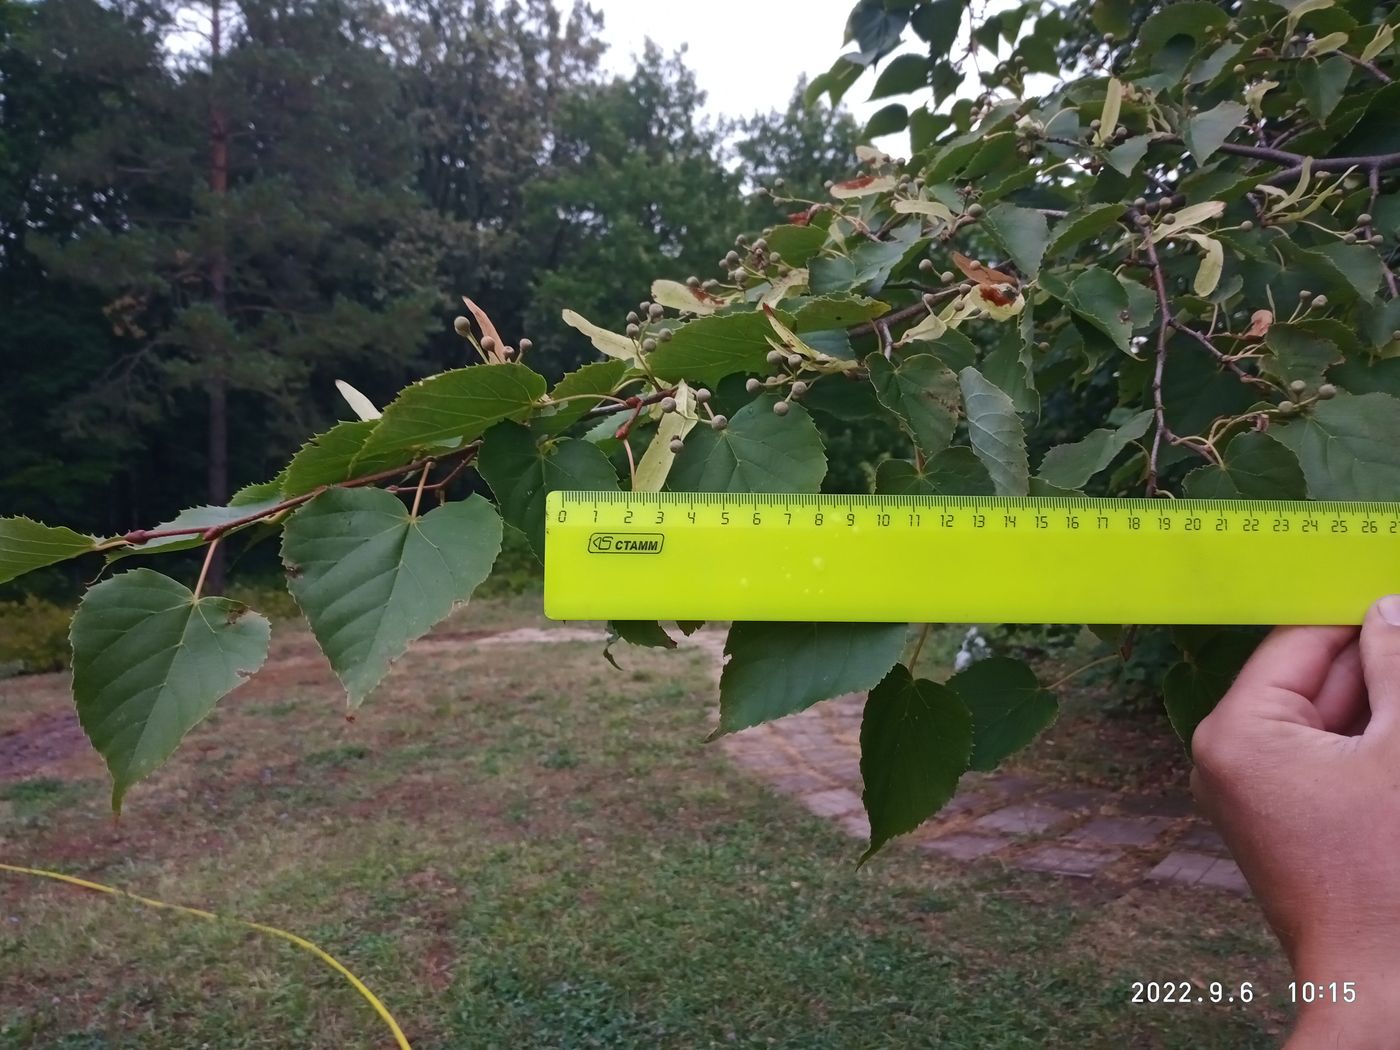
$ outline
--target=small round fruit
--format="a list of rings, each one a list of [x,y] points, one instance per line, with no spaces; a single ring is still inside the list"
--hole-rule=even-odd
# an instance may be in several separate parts
[[[945,284],[952,283],[955,279],[954,273],[950,271],[945,271],[940,274],[940,281]]]
[[[674,454],[680,453],[684,447],[684,442],[679,438],[672,438],[669,443],[669,449]]]
[[[1283,415],[1290,415],[1297,411],[1297,405],[1292,400],[1284,400],[1279,403],[1278,408],[1279,412]]]
[[[629,323],[626,328],[626,335],[630,338],[636,339],[640,333],[640,327],[635,323]]]
[[[648,316],[653,321],[661,319],[665,313],[665,309],[659,304],[653,302],[648,311]]]
[[[750,377],[746,382],[745,388],[748,393],[755,394],[762,390],[764,385],[760,379]]]
[[[1313,293],[1309,290],[1305,289],[1301,289],[1298,293],[1298,297],[1300,301],[1306,301],[1312,298]]]
[[[677,407],[677,403],[674,397],[667,396],[661,400],[660,405],[663,413],[670,413],[675,411]]]
[[[966,210],[967,215],[975,219],[980,218],[985,214],[985,209],[981,204],[975,203],[968,206]]]
[[[533,341],[528,338],[522,338],[519,343],[519,350],[522,354],[527,352],[533,348]]]
[[[1337,389],[1333,384],[1325,383],[1319,386],[1317,393],[1318,399],[1327,400],[1332,399],[1337,394]]]
[[[784,360],[785,356],[782,351],[774,350],[770,350],[766,356],[767,363],[774,365],[778,365]]]
[[[706,388],[699,388],[694,391],[694,397],[697,403],[704,404],[709,402],[712,397],[712,392]]]
[[[728,425],[728,420],[726,416],[722,415],[715,415],[710,422],[712,429],[719,431],[726,429]]]
[[[808,392],[809,386],[805,381],[797,381],[792,384],[791,391],[792,398],[800,398]]]
[[[459,316],[454,319],[454,329],[456,333],[464,338],[469,338],[472,333],[470,321],[464,316]]]
[[[669,328],[663,328],[657,331],[657,338],[662,342],[669,342],[674,336],[673,330]]]
[[[921,272],[926,274],[934,272],[935,266],[931,259],[926,258],[921,260],[918,267]]]
[[[1312,303],[1313,307],[1321,309],[1326,307],[1329,304],[1326,295],[1320,294],[1313,298]]]
[[[694,289],[700,287],[701,283],[700,279],[696,276],[692,275],[687,278],[685,283],[689,288]]]
[[[629,324],[638,324],[641,319],[640,315],[635,311],[630,311],[627,316],[626,319]]]
[[[1240,229],[1244,232],[1251,232],[1254,228],[1254,223],[1250,220],[1244,220],[1240,225]]]
[[[488,353],[492,353],[499,347],[496,339],[490,336],[484,336],[481,340],[481,348]]]
[[[1306,383],[1301,380],[1294,380],[1289,385],[1290,391],[1295,394],[1301,394],[1305,392],[1306,388]]]
[[[1368,213],[1363,213],[1357,216],[1357,226],[1369,226],[1373,221],[1373,216]]]
[[[775,415],[784,416],[788,414],[790,410],[790,406],[788,402],[784,400],[776,402],[773,406],[773,411]]]
[[[657,347],[657,339],[649,337],[642,341],[642,350],[647,353],[654,351]]]

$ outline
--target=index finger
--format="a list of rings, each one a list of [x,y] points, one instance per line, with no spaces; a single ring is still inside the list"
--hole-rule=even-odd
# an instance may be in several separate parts
[[[1249,698],[1274,689],[1291,691],[1312,700],[1320,692],[1334,663],[1358,634],[1358,628],[1347,626],[1286,626],[1275,628],[1253,653],[1237,677],[1233,687],[1221,702],[1222,707],[1228,701],[1232,708],[1248,702]]]

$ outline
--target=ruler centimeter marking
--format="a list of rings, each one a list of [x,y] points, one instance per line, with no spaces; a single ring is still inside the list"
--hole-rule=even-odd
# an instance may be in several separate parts
[[[554,619],[1231,624],[1357,624],[1374,598],[1400,590],[1400,503],[1125,499],[1081,497],[970,497],[771,494],[551,492],[546,504],[545,610]]]

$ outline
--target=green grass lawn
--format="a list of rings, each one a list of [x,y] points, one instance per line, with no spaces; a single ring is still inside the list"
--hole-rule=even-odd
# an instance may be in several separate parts
[[[397,1016],[416,1048],[777,1047],[807,1050],[889,1047],[1262,1047],[1275,1045],[1287,1017],[1277,1003],[1287,977],[1252,904],[1220,893],[1120,887],[937,861],[898,844],[857,872],[859,845],[731,766],[705,738],[715,687],[706,655],[625,650],[617,673],[590,643],[531,648],[477,645],[476,631],[530,622],[517,601],[478,605],[397,668],[383,691],[348,724],[334,686],[297,631],[284,627],[268,674],[226,701],[164,771],[130,793],[121,825],[112,824],[100,763],[82,750],[60,753],[23,778],[0,779],[0,860],[69,870],[145,894],[282,926],[316,940],[363,978]],[[391,1046],[385,1028],[343,980],[305,953],[231,925],[212,925],[29,879],[0,875],[0,1048],[377,1048]],[[1255,982],[1262,995],[1251,1005],[1132,1005],[1129,985],[1137,979]],[[59,678],[0,681],[0,738],[64,705]]]

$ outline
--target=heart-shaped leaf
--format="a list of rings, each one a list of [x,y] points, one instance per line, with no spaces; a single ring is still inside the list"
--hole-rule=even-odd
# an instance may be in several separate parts
[[[294,514],[285,528],[282,549],[291,591],[347,693],[351,708],[358,706],[383,678],[392,662],[414,641],[451,613],[487,577],[501,545],[502,523],[494,508],[479,495],[439,507],[415,519],[397,496],[378,489],[333,489],[317,497]]]
[[[923,679],[915,680],[903,665],[897,665],[868,696],[861,728],[861,771],[864,784],[863,801],[872,828],[869,847],[861,858],[862,864],[893,837],[914,830],[953,797],[961,774],[968,768],[973,740],[972,718],[957,693],[947,686]]]
[[[240,603],[221,597],[196,598],[184,585],[151,569],[139,568],[116,576],[88,590],[72,621],[73,689],[80,724],[112,774],[112,808],[119,813],[126,790],[165,761],[188,731],[208,715],[215,703],[263,665],[270,640],[270,622]]]

